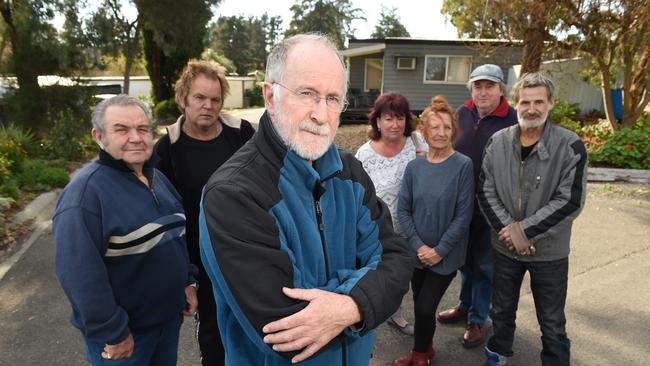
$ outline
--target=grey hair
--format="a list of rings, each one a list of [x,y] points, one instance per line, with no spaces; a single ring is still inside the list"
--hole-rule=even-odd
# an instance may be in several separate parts
[[[153,117],[151,109],[147,104],[136,98],[124,94],[120,94],[102,101],[96,106],[92,114],[92,125],[95,130],[102,134],[104,133],[104,126],[106,110],[111,106],[120,106],[124,107],[129,106],[137,106],[143,111],[147,118],[149,127],[152,125]]]
[[[501,82],[498,83],[502,94],[503,95],[505,96],[506,92],[506,84]],[[468,81],[466,85],[471,94],[473,83],[477,82],[475,80],[474,82]],[[477,81],[479,81],[478,79]]]
[[[324,46],[332,51],[336,55],[340,62],[344,74],[343,97],[346,100],[348,83],[348,74],[343,57],[339,51],[335,43],[330,40],[327,36],[319,33],[307,33],[292,36],[282,41],[272,49],[267,59],[267,65],[265,75],[265,81],[271,83],[278,82],[282,82],[284,76],[287,57],[293,47],[300,44],[310,42],[317,43]],[[279,95],[278,90],[279,86],[273,85],[273,95]]]
[[[547,91],[548,101],[553,101],[555,87],[551,79],[539,72],[534,72],[532,73],[527,73],[521,76],[517,82],[514,85],[512,89],[512,96],[514,104],[517,104],[519,100],[519,94],[520,90],[524,88],[545,87]]]

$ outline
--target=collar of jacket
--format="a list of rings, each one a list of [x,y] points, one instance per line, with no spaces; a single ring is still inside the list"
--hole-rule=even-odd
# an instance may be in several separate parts
[[[170,143],[173,144],[177,142],[180,136],[182,130],[182,126],[185,121],[184,113],[178,117],[177,121],[173,124],[167,127],[166,129],[170,139]],[[241,118],[223,113],[219,113],[219,121],[226,126],[237,128],[241,128]]]
[[[550,156],[548,148],[550,142],[550,138],[551,130],[556,127],[548,117],[544,124],[544,130],[540,139],[537,143],[533,151],[536,151],[538,155],[540,160],[547,160]],[[518,152],[518,156],[521,156],[521,146],[520,139],[521,129],[519,124],[515,124],[511,130],[512,135],[511,140],[513,143],[513,148]]]
[[[108,153],[103,149],[100,148],[99,153],[98,163],[109,167],[122,172],[134,173],[132,169],[128,167],[124,161],[120,159],[120,160],[114,158]],[[147,178],[150,183],[153,173],[153,166],[150,159],[144,163],[143,168],[143,173]]]
[[[307,185],[312,186],[317,181],[324,181],[341,171],[343,166],[336,144],[332,143],[325,154],[311,164],[306,160],[297,155],[294,151],[288,148],[273,126],[268,111],[265,111],[260,120],[259,129],[254,138],[255,142],[261,153],[279,169],[291,169],[296,171],[300,176],[305,177]]]
[[[501,96],[500,102],[497,108],[493,112],[488,115],[483,117],[485,118],[489,116],[494,116],[502,118],[506,117],[508,114],[510,106],[509,106],[508,102],[504,96]],[[476,106],[473,100],[469,99],[470,100],[466,100],[464,104],[469,110],[477,112],[476,110]]]

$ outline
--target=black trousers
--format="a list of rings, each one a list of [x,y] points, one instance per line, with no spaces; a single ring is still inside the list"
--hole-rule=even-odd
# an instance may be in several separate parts
[[[199,287],[197,296],[198,298],[197,335],[201,356],[201,366],[220,366],[225,365],[225,354],[217,322],[216,309],[216,304],[210,280],[203,268],[200,268],[198,277]]]
[[[435,316],[440,301],[456,274],[455,271],[447,275],[442,275],[434,272],[428,269],[423,269],[415,268],[413,274],[411,283],[413,294],[415,317],[415,323],[414,327],[415,333],[413,350],[416,352],[425,353],[435,334],[436,322]]]
[[[515,322],[522,282],[527,270],[530,276],[530,286],[542,335],[542,350],[540,357],[543,366],[570,366],[570,341],[567,336],[566,329],[565,305],[568,285],[568,258],[553,261],[533,262],[523,262],[508,257],[495,251],[494,256],[494,288],[490,315],[494,333],[488,342],[488,348],[492,351],[508,357],[513,355],[512,347],[516,326]]]

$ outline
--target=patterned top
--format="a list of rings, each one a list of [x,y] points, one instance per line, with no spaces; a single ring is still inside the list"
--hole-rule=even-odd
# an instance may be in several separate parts
[[[397,211],[398,197],[405,169],[409,161],[416,159],[416,148],[411,137],[407,137],[406,143],[403,149],[396,155],[392,157],[386,157],[379,154],[371,147],[371,141],[368,141],[357,150],[355,157],[361,162],[363,167],[371,178],[374,184],[377,196],[383,200],[388,206],[391,216],[394,228],[397,232],[401,232],[397,220]],[[412,132],[419,143],[419,149],[428,151],[428,146],[421,134],[417,132]]]

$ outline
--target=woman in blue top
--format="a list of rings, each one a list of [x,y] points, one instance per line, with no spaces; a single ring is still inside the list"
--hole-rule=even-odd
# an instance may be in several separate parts
[[[453,150],[452,143],[458,132],[457,115],[442,96],[436,96],[421,115],[424,137],[429,147],[427,155],[411,161],[406,168],[399,196],[397,211],[399,225],[418,259],[411,282],[413,292],[415,313],[415,335],[413,348],[410,353],[395,360],[395,366],[427,365],[435,353],[432,342],[435,331],[435,315],[439,302],[455,275],[457,270],[464,262],[467,244],[469,224],[472,216],[474,186],[473,171],[471,159]]]

